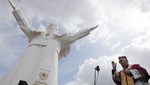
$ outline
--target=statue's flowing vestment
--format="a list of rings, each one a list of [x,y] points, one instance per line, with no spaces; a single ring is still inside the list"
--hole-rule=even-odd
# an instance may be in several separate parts
[[[27,37],[29,41],[29,44],[27,49],[23,55],[13,68],[9,71],[7,75],[1,80],[0,85],[19,85],[17,84],[21,81],[25,81],[28,85],[57,85],[58,81],[57,82],[58,60],[60,59],[68,54],[70,49],[70,45],[76,41],[77,40],[84,37],[89,34],[90,34],[90,30],[91,31],[97,27],[97,26],[92,28],[81,31],[69,36],[65,34],[60,35],[54,34],[46,34],[45,32],[33,31],[31,29],[22,16],[19,10],[15,10],[14,9],[13,14],[19,25],[21,29],[25,34]]]

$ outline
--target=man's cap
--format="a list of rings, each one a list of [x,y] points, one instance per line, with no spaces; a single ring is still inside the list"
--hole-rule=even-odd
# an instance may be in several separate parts
[[[122,58],[128,58],[125,56],[119,56],[118,59],[120,60]]]

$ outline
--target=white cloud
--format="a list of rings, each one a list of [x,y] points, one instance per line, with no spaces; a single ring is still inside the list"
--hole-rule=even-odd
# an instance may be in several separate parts
[[[104,85],[110,85],[114,82],[111,80],[111,61],[115,59],[115,58],[103,56],[103,57],[98,58],[100,59],[89,59],[85,60],[85,62],[81,65],[77,74],[74,81],[70,82],[67,84],[65,85],[90,85],[94,84],[94,75],[95,69],[94,69],[98,64],[100,68],[100,71],[97,82],[97,85],[101,84]]]
[[[150,55],[149,57],[150,53],[150,44],[149,46],[150,40],[149,39],[150,35],[150,31],[149,30],[144,34],[146,35],[140,36],[136,37],[138,38],[133,39],[132,43],[129,45],[123,48],[125,49],[122,50],[124,54],[131,56],[131,58],[135,63],[139,62],[145,66],[149,68],[149,59]]]

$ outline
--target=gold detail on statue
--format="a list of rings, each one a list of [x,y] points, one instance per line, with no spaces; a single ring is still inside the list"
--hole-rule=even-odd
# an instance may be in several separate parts
[[[38,81],[34,81],[36,82],[32,85],[47,85],[47,83]]]

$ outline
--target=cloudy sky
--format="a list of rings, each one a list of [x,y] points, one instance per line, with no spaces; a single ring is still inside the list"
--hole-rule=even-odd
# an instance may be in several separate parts
[[[52,22],[56,23],[59,27],[59,34],[64,33],[71,34],[87,28],[94,26],[98,24],[100,26],[93,31],[90,35],[72,44],[70,52],[68,56],[64,58],[59,61],[59,71],[58,73],[59,77],[58,81],[59,85],[93,85],[94,81],[94,69],[98,64],[100,67],[100,71],[97,82],[97,85],[115,85],[111,78],[111,60],[117,62],[118,70],[121,70],[121,67],[118,62],[118,56],[123,55],[127,56],[131,64],[137,63],[146,68],[150,74],[150,63],[148,63],[150,59],[150,42],[150,0],[35,0],[18,0],[12,0],[22,12],[28,23],[34,30],[44,31],[47,24]],[[9,4],[7,0],[0,0],[0,77],[2,78],[21,56],[27,48],[28,44],[27,38],[22,31],[21,31],[12,14],[12,9]]]

